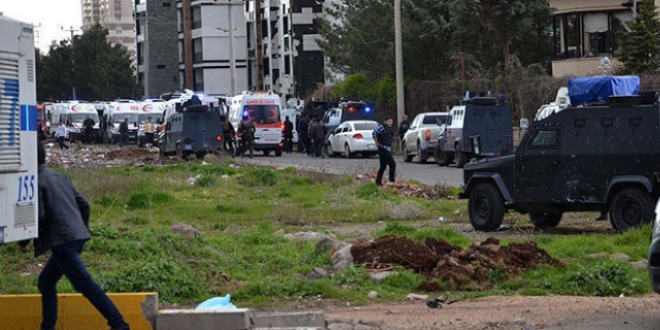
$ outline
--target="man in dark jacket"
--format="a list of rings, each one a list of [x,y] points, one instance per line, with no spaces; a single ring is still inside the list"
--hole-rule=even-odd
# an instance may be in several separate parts
[[[382,186],[382,178],[386,168],[389,167],[389,182],[394,184],[395,180],[396,163],[392,154],[392,145],[394,134],[392,127],[393,123],[393,118],[388,116],[385,120],[384,124],[380,125],[373,133],[373,137],[377,148],[380,161],[380,165],[375,183],[379,186]]]
[[[252,158],[253,156],[254,145],[253,147],[256,130],[254,123],[250,119],[246,117],[239,124],[238,132],[237,132],[240,137],[241,148],[240,152],[243,158],[245,155],[245,151],[249,149],[249,157]]]
[[[300,146],[299,151],[302,152],[306,152],[310,156],[311,150],[309,140],[308,130],[310,122],[307,113],[303,113],[303,115],[298,124],[297,130],[299,137]]]
[[[95,122],[90,116],[86,116],[86,118],[83,123],[83,128],[85,135],[86,143],[92,143],[93,141],[93,133],[94,127],[96,123]]]
[[[316,117],[314,117],[313,121],[310,127],[310,132],[309,134],[312,141],[314,156],[317,157],[323,157],[323,153],[322,153],[325,140],[325,130],[323,125],[321,121]]]
[[[285,116],[284,128],[283,132],[285,143],[285,150],[287,153],[291,153],[293,148],[293,134],[294,126],[292,122],[290,121],[289,116]]]
[[[55,330],[58,310],[57,283],[65,275],[75,290],[83,294],[103,316],[113,330],[130,330],[129,326],[124,320],[120,312],[99,286],[93,280],[87,270],[80,256],[86,243],[91,237],[87,227],[91,211],[90,204],[75,188],[70,180],[64,175],[50,169],[45,165],[46,153],[43,145],[38,144],[39,227],[39,238],[35,240],[35,258],[49,250],[53,253],[39,275],[38,286],[42,302],[42,319],[41,330]]]
[[[120,139],[119,144],[120,142],[120,147],[123,147],[128,141],[129,126],[128,125],[128,118],[125,118],[123,122],[121,123],[119,127]]]

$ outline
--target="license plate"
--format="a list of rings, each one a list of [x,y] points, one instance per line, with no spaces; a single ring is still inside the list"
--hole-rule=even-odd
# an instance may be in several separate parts
[[[184,149],[187,150],[192,150],[192,145],[188,144],[186,144],[185,146],[184,144]]]
[[[375,149],[375,145],[373,144],[368,144],[367,147],[369,149]]]
[[[276,138],[273,139],[273,138],[269,139],[265,139],[264,138],[265,142],[279,142],[280,140]]]

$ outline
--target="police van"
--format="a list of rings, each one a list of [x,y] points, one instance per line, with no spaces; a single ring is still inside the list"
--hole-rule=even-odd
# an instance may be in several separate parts
[[[0,244],[29,239],[37,237],[38,231],[38,199],[37,130],[36,91],[34,69],[35,58],[33,26],[5,17],[0,11],[0,74]]]
[[[228,119],[237,131],[240,123],[244,119],[250,119],[256,128],[254,144],[254,150],[261,150],[267,156],[272,150],[276,156],[282,156],[283,144],[282,133],[283,129],[283,125],[280,112],[282,107],[282,103],[279,96],[270,92],[248,92],[232,97]]]

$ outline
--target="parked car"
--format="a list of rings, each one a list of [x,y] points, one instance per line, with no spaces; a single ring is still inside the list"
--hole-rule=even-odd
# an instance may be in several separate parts
[[[326,152],[329,157],[333,157],[341,153],[345,158],[350,158],[359,153],[366,158],[377,154],[377,149],[372,134],[379,124],[374,121],[346,121],[338,126],[335,130],[330,133],[326,146]]]
[[[559,224],[564,212],[608,212],[613,228],[622,231],[648,223],[654,219],[655,202],[660,194],[660,107],[654,97],[625,96],[621,97],[609,97],[609,105],[601,106],[570,107],[533,123],[514,154],[491,158],[466,165],[464,171],[464,190],[460,197],[469,199],[468,209],[471,223],[476,230],[491,231],[500,227],[506,210],[511,210],[530,215],[531,221],[538,227],[554,227]]]
[[[497,105],[497,100],[493,98],[474,98],[465,105],[456,106],[451,109],[447,123],[438,138],[437,148],[433,151],[437,165],[446,166],[455,161],[458,168],[462,168],[473,158],[479,159],[511,153],[513,149],[513,131],[510,108],[505,105]]]
[[[404,162],[410,162],[417,156],[419,163],[425,163],[429,157],[433,155],[438,139],[439,134],[442,129],[442,125],[446,124],[449,114],[445,112],[434,112],[430,113],[423,113],[416,116],[409,129],[404,136],[402,142],[402,151]]]

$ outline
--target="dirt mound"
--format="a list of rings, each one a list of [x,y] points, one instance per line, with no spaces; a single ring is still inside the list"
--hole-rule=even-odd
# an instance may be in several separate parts
[[[442,286],[433,280],[439,279],[446,283],[456,290],[475,289],[474,284],[483,287],[488,286],[490,275],[497,272],[502,276],[517,274],[541,265],[562,266],[561,262],[553,258],[546,252],[538,248],[535,242],[517,243],[512,243],[505,247],[501,246],[499,241],[494,238],[489,238],[481,244],[472,244],[467,250],[450,244],[445,241],[433,238],[427,238],[424,244],[417,243],[405,238],[400,238],[393,236],[385,236],[371,242],[354,245],[351,249],[355,264],[363,264],[373,269],[391,268],[395,266],[401,266],[424,275],[428,281],[422,285],[421,289],[428,291],[438,291]]]
[[[445,198],[449,199],[454,197],[450,195],[449,187],[442,185],[428,186],[424,185],[412,184],[400,181],[397,181],[390,185],[386,185],[385,188],[394,192],[399,195],[419,198],[431,200],[439,200]],[[355,181],[360,184],[371,182],[375,182],[376,173],[368,173],[366,174],[356,176]]]
[[[159,158],[158,149],[134,148],[127,148],[121,149],[108,151],[105,155],[105,160],[119,160],[117,159],[126,160],[140,160],[144,161],[153,160],[158,160]]]

